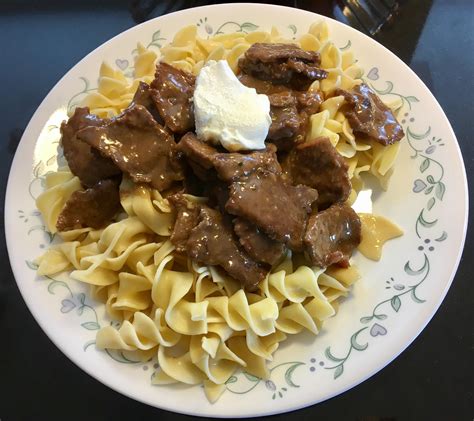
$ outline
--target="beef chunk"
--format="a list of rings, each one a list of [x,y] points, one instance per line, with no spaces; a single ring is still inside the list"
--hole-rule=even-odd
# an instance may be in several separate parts
[[[107,121],[89,113],[89,109],[86,107],[82,108],[76,108],[74,114],[70,117],[68,121],[61,124],[61,144],[63,148],[64,155],[73,174],[78,176],[84,186],[90,187],[95,185],[98,181],[120,174],[120,169],[109,159],[100,155],[100,153],[85,142],[77,138],[76,134],[80,130],[86,127],[99,127],[105,125]]]
[[[101,127],[88,127],[77,133],[78,137],[100,151],[103,156],[110,157],[121,170],[130,175],[135,183],[149,183],[159,190],[164,190],[170,187],[174,181],[183,179],[183,170],[176,154],[176,146],[173,139],[153,118],[146,108],[137,104],[133,104],[120,115]]]
[[[308,92],[292,90],[282,85],[275,85],[267,81],[262,81],[251,76],[242,74],[239,78],[244,85],[255,88],[258,93],[267,95],[270,102],[270,113],[272,120],[267,139],[276,145],[279,150],[290,150],[294,145],[303,141],[306,134],[309,116],[317,112],[323,99],[320,93],[315,91],[308,91]]]
[[[225,213],[225,206],[228,200],[229,196],[229,190],[227,184],[217,179],[206,183],[205,192],[205,196],[209,197],[209,205],[213,207],[218,207],[222,213]]]
[[[309,91],[303,92],[293,91],[296,96],[298,105],[298,109],[300,113],[305,113],[307,117],[318,112],[319,108],[323,101],[322,93],[318,91]]]
[[[213,156],[212,162],[220,179],[227,182],[235,181],[249,174],[259,168],[278,174],[281,173],[281,168],[276,155],[276,149],[274,145],[269,144],[266,150],[249,153],[245,154],[241,153],[219,153]]]
[[[183,136],[178,144],[178,151],[186,156],[188,164],[191,168],[196,177],[203,181],[210,182],[216,180],[216,175],[213,169],[213,158],[219,152],[212,146],[199,140],[194,133],[188,132]]]
[[[280,94],[274,94],[269,97],[271,101],[271,113],[272,123],[269,130],[268,139],[275,144],[280,151],[285,151],[289,150],[297,144],[303,142],[305,137],[307,124],[307,116],[299,114],[295,99],[290,96],[283,96]],[[274,105],[276,103],[279,105]]]
[[[271,107],[272,124],[269,131],[269,138],[277,147],[279,151],[286,151],[290,150],[297,144],[304,142],[309,124],[309,117],[313,114],[317,113],[323,100],[321,93],[316,91],[301,92],[297,91],[292,91],[295,98],[295,103],[286,105],[278,106],[275,98],[270,98],[270,102],[274,103]]]
[[[335,90],[335,95],[343,95],[346,102],[342,108],[342,111],[348,119],[352,129],[357,133],[374,140],[384,145],[388,145],[401,140],[404,135],[403,129],[396,119],[392,112],[366,84],[361,84],[354,87],[350,92],[339,89]]]
[[[194,92],[195,76],[165,63],[159,63],[156,69],[155,78],[151,84],[152,91],[151,93],[157,108],[167,127],[172,131],[176,133],[184,133],[190,130],[194,127],[194,113],[192,100]]]
[[[198,205],[187,200],[183,194],[176,194],[168,197],[168,199],[177,212],[176,220],[170,240],[176,248],[176,251],[182,253],[186,252],[186,245],[192,229],[198,225],[200,209]]]
[[[325,208],[336,202],[344,202],[348,197],[351,190],[351,185],[348,174],[348,167],[344,159],[332,145],[329,139],[325,137],[320,137],[309,142],[299,145],[290,151],[282,164],[285,172],[294,185],[303,184],[318,189],[318,207]]]
[[[91,187],[84,191],[77,191],[73,193],[66,203],[58,218],[56,226],[59,231],[66,231],[88,227],[99,229],[107,225],[120,209],[119,180],[115,179],[106,179],[98,182],[95,186]]]
[[[298,251],[302,250],[302,242],[308,216],[311,211],[311,204],[316,201],[318,195],[316,190],[306,186],[293,186],[285,183],[281,176],[267,171],[260,170],[252,173],[248,176],[233,183],[230,188],[230,196],[225,209],[231,214],[247,219],[267,234],[274,240],[285,243],[293,250]]]
[[[220,179],[224,181],[233,181],[249,173],[258,167],[261,167],[273,172],[280,173],[281,169],[276,156],[276,150],[273,145],[269,145],[266,150],[249,153],[245,154],[241,153],[234,153],[220,152],[212,146],[198,139],[193,133],[189,132],[183,136],[178,144],[178,150],[183,153],[188,158],[188,162],[198,177],[204,180],[210,180],[214,178],[214,173],[207,171],[215,168]]]
[[[253,260],[244,252],[239,248],[233,234],[231,222],[223,217],[220,212],[202,205],[200,212],[200,223],[192,230],[187,243],[187,252],[190,257],[207,265],[219,265],[231,276],[240,282],[247,290],[252,291],[256,289],[260,281],[264,279],[266,275],[265,269]]]
[[[213,160],[214,156],[219,152],[215,148],[208,144],[198,139],[194,133],[188,132],[183,136],[178,144],[178,150],[186,155],[188,159],[198,164],[205,169],[210,169],[214,167]]]
[[[306,233],[304,239],[305,249],[313,264],[322,267],[326,267],[336,263],[341,266],[348,267],[351,254],[361,241],[361,223],[359,217],[352,208],[344,204],[336,204],[325,210],[310,217],[308,223]]]
[[[271,239],[264,233],[259,230],[256,226],[241,218],[236,218],[234,221],[234,230],[238,237],[241,245],[252,259],[258,262],[266,263],[273,266],[274,264],[278,263],[286,251],[286,248],[284,244]]]
[[[132,100],[132,104],[136,104],[144,106],[150,113],[153,117],[159,124],[164,125],[164,122],[159,113],[154,100],[152,96],[153,89],[147,83],[143,82],[139,82],[137,90]]]
[[[311,51],[305,51],[293,44],[281,44],[255,43],[246,51],[245,56],[239,60],[239,68],[245,73],[262,80],[267,80],[277,84],[281,84],[295,89],[306,90],[314,80],[323,79],[327,77],[327,72],[319,68],[320,62],[320,57],[318,53]]]

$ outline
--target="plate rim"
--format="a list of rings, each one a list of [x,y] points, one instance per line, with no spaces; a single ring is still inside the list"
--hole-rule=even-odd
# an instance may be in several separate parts
[[[347,25],[332,18],[301,9],[285,6],[269,4],[249,3],[222,3],[224,4],[208,5],[180,10],[151,19],[117,34],[95,48],[72,66],[49,91],[34,112],[27,125],[18,146],[10,168],[6,190],[4,211],[5,235],[8,255],[15,282],[28,309],[44,333],[61,352],[80,369],[96,380],[122,395],[153,407],[178,413],[202,417],[208,416],[225,418],[236,417],[242,418],[271,415],[293,411],[323,402],[341,394],[355,387],[382,370],[407,349],[426,327],[438,310],[444,300],[457,272],[465,246],[469,216],[469,197],[468,182],[465,165],[460,146],[450,122],[441,106],[433,94],[413,70],[389,49],[374,39]],[[290,402],[283,411],[279,409],[255,414],[216,414],[208,412],[195,412],[169,406],[165,402],[159,405],[148,402],[100,375],[93,372],[83,360],[78,359],[56,341],[49,333],[40,313],[34,310],[34,306],[25,291],[27,286],[16,280],[22,278],[19,263],[14,261],[13,248],[14,224],[8,225],[10,203],[13,201],[14,191],[13,168],[17,166],[19,158],[18,149],[40,115],[41,110],[56,89],[76,67],[86,61],[98,50],[114,42],[117,38],[125,36],[143,26],[165,19],[170,16],[185,13],[193,14],[211,9],[224,9],[245,7],[289,10],[295,12],[312,15],[315,19],[321,19],[331,22],[331,25],[341,25],[350,32],[354,31],[366,41],[370,43],[374,43],[381,47],[400,65],[410,72],[412,76],[429,97],[431,103],[436,107],[443,117],[444,123],[455,141],[453,145],[460,163],[465,202],[463,217],[462,238],[457,250],[455,262],[452,268],[450,276],[441,294],[437,296],[429,312],[429,316],[424,319],[420,329],[415,329],[413,334],[409,336],[395,352],[385,359],[382,365],[376,367],[338,391],[324,398],[294,405]]]

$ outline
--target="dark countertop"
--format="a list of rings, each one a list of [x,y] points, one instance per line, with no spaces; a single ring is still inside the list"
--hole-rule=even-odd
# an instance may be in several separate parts
[[[1,207],[3,213],[5,188],[12,159],[23,130],[42,100],[62,75],[85,55],[113,36],[133,26],[139,21],[178,9],[212,3],[203,1],[189,1],[85,0],[72,2],[54,1],[3,0],[0,5],[0,32],[2,39],[0,75],[2,97],[0,119],[2,200]],[[387,367],[359,386],[326,402],[289,414],[276,416],[272,419],[361,419],[472,420],[473,413],[473,281],[474,271],[470,261],[473,257],[474,237],[470,231],[467,238],[463,258],[451,289],[436,315],[412,345]],[[144,419],[177,420],[190,418],[149,407],[118,394],[81,371],[53,345],[34,320],[20,295],[11,272],[3,236],[1,246],[0,311],[0,419]],[[374,37],[404,60],[421,78],[437,98],[451,122],[462,150],[469,180],[474,176],[474,144],[472,140],[474,104],[474,3],[470,0],[402,0],[401,12],[393,24]],[[321,0],[295,2],[300,7],[322,11]],[[147,15],[145,6],[153,3],[160,4]],[[292,1],[277,1],[272,3],[294,5]]]

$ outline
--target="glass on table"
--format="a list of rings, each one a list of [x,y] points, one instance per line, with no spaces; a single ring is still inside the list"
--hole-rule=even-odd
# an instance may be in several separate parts
[[[395,0],[294,0],[295,7],[318,13],[332,17],[357,29],[370,35],[374,35],[388,22],[393,19],[399,7],[399,2]]]

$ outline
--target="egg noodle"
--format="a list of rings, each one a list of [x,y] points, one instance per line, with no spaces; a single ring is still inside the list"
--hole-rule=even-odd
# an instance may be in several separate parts
[[[100,230],[88,228],[56,233],[63,241],[53,246],[37,259],[39,275],[51,275],[70,270],[70,278],[90,285],[92,297],[105,303],[109,317],[120,322],[118,329],[108,325],[97,333],[97,348],[121,350],[145,361],[157,355],[159,367],[152,377],[152,384],[203,384],[208,401],[215,402],[225,390],[225,383],[236,370],[241,369],[260,378],[269,378],[268,364],[280,343],[290,336],[306,330],[318,335],[324,321],[336,313],[339,299],[347,295],[351,286],[359,277],[356,267],[320,269],[288,251],[284,261],[273,269],[254,293],[244,291],[239,283],[214,267],[203,266],[177,253],[170,240],[175,214],[167,200],[155,189],[134,183],[124,175],[120,188],[121,203],[124,211],[115,222]],[[330,40],[327,23],[312,24],[308,32],[295,41],[282,38],[278,31],[224,34],[205,39],[199,37],[195,26],[185,27],[177,33],[172,43],[162,48],[159,54],[138,45],[133,80],[104,63],[101,67],[98,90],[88,95],[80,106],[89,106],[91,113],[110,118],[129,106],[140,81],[151,83],[158,59],[183,70],[197,74],[207,60],[226,60],[235,73],[238,59],[255,42],[292,42],[307,50],[315,50],[321,53],[321,67],[328,72],[328,79],[314,82],[309,89],[321,90],[325,99],[318,113],[310,116],[307,140],[326,135],[348,163],[353,189],[349,202],[353,202],[363,186],[361,174],[367,171],[378,178],[382,187],[386,189],[399,148],[399,142],[386,147],[371,141],[357,139],[340,108],[344,102],[343,96],[332,96],[335,88],[350,89],[361,82],[362,72],[351,51],[340,51]],[[82,189],[79,179],[65,166],[45,177],[46,190],[36,200],[49,232],[55,233],[58,216],[73,192]],[[369,258],[380,259],[382,242],[402,234],[401,230],[385,218],[369,214],[361,215],[363,238],[359,250]],[[395,111],[402,104],[394,102],[387,105]],[[201,202],[205,199],[188,195],[188,200]]]

